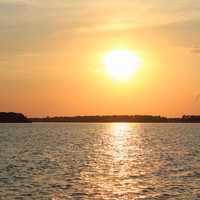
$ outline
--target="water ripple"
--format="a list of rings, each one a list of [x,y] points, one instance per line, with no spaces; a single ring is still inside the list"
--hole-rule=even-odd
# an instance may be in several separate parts
[[[30,199],[49,200],[81,199],[114,200],[120,199],[141,200],[200,200],[200,124],[130,124],[126,123],[112,124],[69,124],[61,123],[59,124],[0,124],[0,200],[32,200]]]

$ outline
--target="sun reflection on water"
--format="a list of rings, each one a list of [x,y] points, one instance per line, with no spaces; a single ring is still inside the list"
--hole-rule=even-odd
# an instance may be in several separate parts
[[[132,178],[132,174],[138,174],[138,171],[134,169],[134,162],[137,158],[135,157],[138,150],[136,144],[134,146],[134,138],[138,136],[137,130],[139,125],[135,125],[126,123],[115,123],[107,125],[105,135],[102,136],[102,143],[94,147],[94,151],[97,151],[93,155],[97,155],[94,157],[90,157],[90,162],[85,170],[81,174],[82,179],[84,183],[91,185],[86,187],[90,189],[85,193],[92,193],[94,192],[99,195],[99,198],[109,198],[113,197],[113,194],[117,198],[133,199],[135,194],[139,192],[139,188],[137,186],[137,181]]]
[[[115,124],[112,124],[111,129],[112,145],[111,143],[112,148],[111,149],[111,153],[113,156],[113,161],[118,161],[122,160],[128,156],[127,147],[128,140],[130,137],[130,124],[126,123],[119,123]]]

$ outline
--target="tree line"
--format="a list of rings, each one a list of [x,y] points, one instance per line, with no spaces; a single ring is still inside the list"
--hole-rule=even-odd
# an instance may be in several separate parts
[[[19,123],[40,122],[84,122],[93,123],[97,122],[101,123],[117,122],[148,123],[200,123],[200,115],[185,115],[179,118],[170,118],[161,116],[147,115],[110,115],[82,116],[57,116],[53,117],[35,118],[29,118],[24,115],[24,114],[20,113],[8,112],[10,113],[0,112],[0,123]]]

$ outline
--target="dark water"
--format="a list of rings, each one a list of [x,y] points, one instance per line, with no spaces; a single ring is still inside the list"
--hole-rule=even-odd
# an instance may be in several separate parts
[[[98,199],[113,200],[117,199],[150,200],[200,200],[200,124],[109,124],[62,124],[0,124],[0,200],[10,200],[14,199],[18,200],[29,199],[39,200],[90,199]]]

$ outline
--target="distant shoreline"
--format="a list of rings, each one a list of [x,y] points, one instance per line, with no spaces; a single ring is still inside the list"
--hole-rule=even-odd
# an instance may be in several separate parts
[[[0,112],[0,123],[32,123],[36,122],[55,123],[55,122],[59,123],[200,123],[200,115],[185,115],[179,118],[170,118],[161,116],[145,115],[105,115],[99,116],[101,115],[93,116],[71,116],[73,117],[65,116],[48,117],[38,118],[29,118],[24,115],[25,114],[18,113],[8,112],[10,113]]]
[[[200,123],[200,116],[197,116],[185,115],[180,118],[170,118],[158,116],[146,115],[107,115],[103,116],[84,116],[64,117],[55,117],[35,118],[30,118],[30,121],[35,122],[41,122],[52,123],[56,122],[77,123]]]
[[[79,124],[77,123],[84,124],[102,124],[117,123],[115,124],[120,123],[124,123],[137,124],[141,123],[146,124],[200,124],[200,122],[141,122],[143,121],[139,122],[131,122],[121,121],[117,122],[113,121],[107,122],[81,122],[75,121],[77,122],[73,121],[75,122],[65,122],[67,121],[63,122],[54,121],[50,122],[41,121],[39,122],[28,122],[33,124],[40,123],[50,124],[57,123],[64,123]]]

